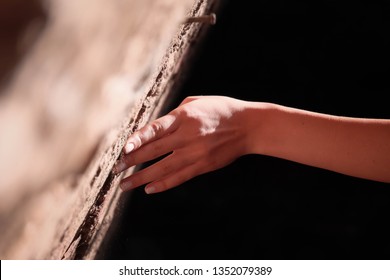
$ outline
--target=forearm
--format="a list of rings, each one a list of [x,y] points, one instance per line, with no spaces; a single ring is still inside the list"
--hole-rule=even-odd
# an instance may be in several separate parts
[[[249,136],[250,152],[277,157],[362,178],[386,182],[390,182],[390,120],[352,118],[321,114],[272,104],[260,103],[250,103],[250,108],[248,113],[253,121],[248,124],[252,132]]]

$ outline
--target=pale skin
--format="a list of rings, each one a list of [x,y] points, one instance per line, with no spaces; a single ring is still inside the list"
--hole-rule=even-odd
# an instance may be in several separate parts
[[[352,176],[371,180],[390,183],[390,119],[380,119],[354,118],[324,114],[292,108],[271,103],[251,102],[220,96],[187,97],[178,107],[166,115],[150,123],[129,137],[124,148],[123,156],[114,167],[113,172],[118,174],[132,166],[169,154],[152,165],[137,172],[121,181],[120,186],[124,192],[146,184],[145,192],[149,194],[165,191],[181,184],[199,175],[224,167],[241,156],[249,154],[258,154],[272,156]]]

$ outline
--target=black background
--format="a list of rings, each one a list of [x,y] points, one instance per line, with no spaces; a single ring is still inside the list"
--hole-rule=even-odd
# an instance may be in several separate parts
[[[390,236],[389,223],[390,185],[355,178],[279,159],[257,155],[244,156],[224,169],[200,176],[172,190],[157,195],[146,195],[142,187],[134,191],[127,204],[124,215],[104,255],[107,259],[390,259]],[[242,99],[271,102],[319,112],[360,117],[390,118],[389,101],[389,70],[390,8],[389,1],[234,1],[230,0],[218,16],[217,24],[211,28],[202,50],[175,104],[188,95],[226,95]]]

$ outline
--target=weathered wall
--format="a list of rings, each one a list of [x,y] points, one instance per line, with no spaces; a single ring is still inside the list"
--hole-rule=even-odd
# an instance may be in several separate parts
[[[22,0],[2,0],[0,3],[0,86],[6,83],[6,82],[13,72],[15,67],[22,58],[24,53],[28,50],[28,46],[34,41],[44,25],[47,19],[47,15],[44,8],[41,4],[40,0],[32,0],[28,1]]]
[[[0,236],[0,259],[75,258],[65,244],[79,246],[74,240],[91,208],[96,206],[97,199],[108,195],[101,191],[109,177],[110,168],[118,156],[127,133],[136,128],[131,122],[136,114],[142,117],[136,104],[145,106],[145,95],[159,85],[161,70],[159,66],[173,38],[189,12],[203,12],[199,8],[208,1],[178,0],[117,0],[113,1],[95,0],[47,0],[44,4],[48,12],[48,20],[40,36],[28,49],[26,56],[17,66],[17,70],[3,89],[0,101]],[[143,117],[139,124],[148,119]],[[176,65],[168,65],[170,69]]]

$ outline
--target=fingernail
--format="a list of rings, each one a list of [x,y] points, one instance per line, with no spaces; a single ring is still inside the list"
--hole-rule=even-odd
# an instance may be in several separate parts
[[[121,172],[127,168],[126,164],[122,161],[118,161],[114,166],[113,168],[113,172],[116,174],[120,173]]]
[[[126,191],[132,188],[133,185],[131,181],[122,181],[119,186],[120,186],[120,188],[124,191]]]
[[[127,143],[125,147],[125,153],[127,154],[131,152],[132,150],[133,152],[134,147],[135,147],[133,143]]]
[[[152,194],[156,192],[156,187],[152,186],[147,187],[145,188],[145,192],[148,194]]]

